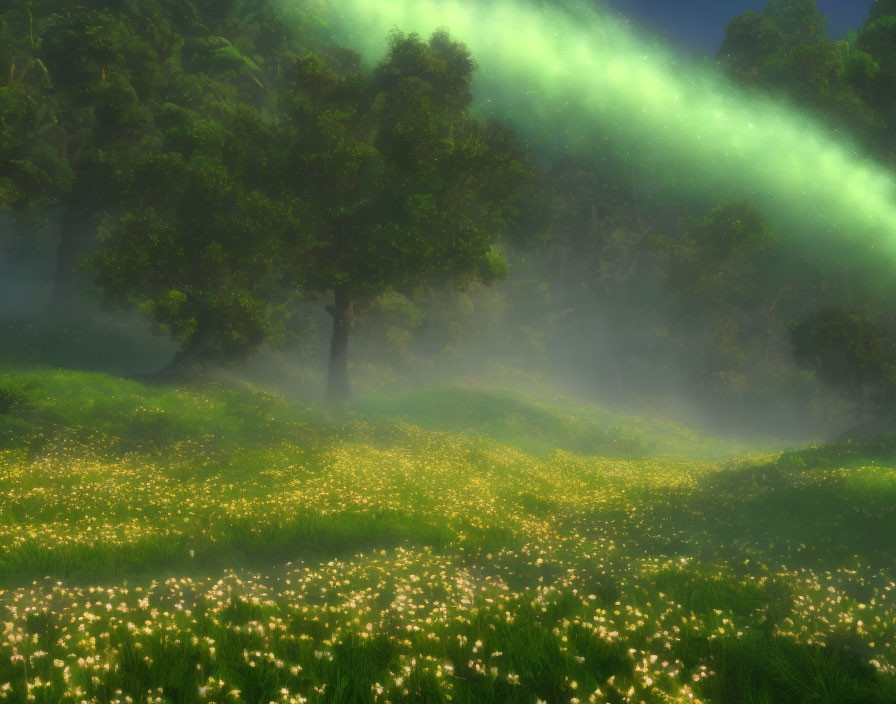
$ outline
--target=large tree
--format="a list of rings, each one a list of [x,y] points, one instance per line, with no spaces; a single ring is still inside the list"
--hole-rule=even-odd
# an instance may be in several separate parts
[[[320,51],[297,62],[296,93],[292,113],[296,142],[290,159],[300,194],[313,206],[313,226],[320,243],[308,283],[315,291],[332,293],[333,328],[328,379],[328,396],[335,400],[348,396],[348,341],[357,308],[389,288],[400,288],[431,281],[459,282],[470,279],[487,281],[502,273],[505,265],[494,244],[511,229],[517,211],[519,188],[526,181],[532,168],[507,127],[496,122],[482,122],[470,116],[470,82],[476,66],[466,47],[441,30],[426,41],[415,35],[393,34],[385,60],[372,73],[362,70],[359,56],[347,50]]]
[[[827,37],[824,27],[826,19],[818,10],[815,0],[771,0],[763,12],[749,11],[734,18],[728,23],[718,55],[723,66],[738,81],[770,91],[812,110],[837,130],[846,126],[870,148],[878,152],[890,149],[893,142],[891,124],[892,107],[890,97],[895,82],[885,67],[893,63],[896,17],[887,13],[891,6],[877,2],[861,34],[853,33],[851,41],[832,41]]]
[[[164,374],[190,374],[208,363],[223,364],[241,360],[278,330],[277,306],[287,294],[282,282],[288,257],[299,258],[306,252],[308,231],[299,220],[299,204],[270,179],[265,167],[282,145],[276,123],[266,122],[254,107],[234,101],[217,115],[210,109],[203,114],[170,103],[162,109],[156,121],[162,132],[159,148],[142,155],[121,174],[124,211],[106,222],[103,249],[95,261],[98,287],[108,300],[136,303],[158,331],[177,340],[182,348]]]

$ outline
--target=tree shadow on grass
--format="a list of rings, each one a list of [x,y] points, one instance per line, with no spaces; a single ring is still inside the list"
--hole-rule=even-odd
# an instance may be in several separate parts
[[[263,530],[257,530],[248,522],[234,522],[226,532],[218,533],[213,540],[197,541],[185,536],[173,536],[127,545],[103,544],[76,546],[48,551],[28,544],[6,556],[0,568],[0,586],[11,588],[24,585],[35,579],[65,579],[71,584],[94,584],[101,580],[144,580],[217,574],[226,569],[269,569],[284,562],[301,560],[316,562],[377,549],[387,549],[399,546],[430,546],[441,549],[452,536],[437,527],[426,525],[397,513],[384,513],[379,515],[334,514],[326,516],[300,517],[286,524],[266,526]]]
[[[882,674],[842,644],[805,645],[786,637],[760,633],[753,633],[739,638],[731,636],[710,640],[684,637],[675,648],[676,655],[683,661],[686,673],[696,672],[697,663],[710,661],[713,674],[700,681],[696,688],[708,700],[717,704],[754,704],[758,702],[798,704],[890,704],[896,700],[896,677]]]
[[[888,537],[896,534],[896,481],[891,467],[871,465],[890,452],[889,442],[879,442],[870,448],[868,457],[857,450],[841,457],[839,442],[825,451],[813,447],[804,454],[790,453],[773,462],[743,465],[709,477],[693,492],[678,494],[674,502],[658,502],[647,509],[650,516],[645,524],[663,527],[662,534],[676,537],[692,549],[692,556],[707,561],[727,562],[734,567],[757,558],[770,564],[829,569],[856,564],[856,559],[869,568],[890,568],[896,561],[896,543]]]

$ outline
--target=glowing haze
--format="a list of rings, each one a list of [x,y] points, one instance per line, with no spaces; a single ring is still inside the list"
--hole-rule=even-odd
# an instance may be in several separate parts
[[[782,101],[748,92],[728,82],[715,67],[676,55],[648,37],[638,36],[611,14],[581,5],[539,2],[432,0],[334,0],[319,11],[336,40],[360,51],[372,63],[383,57],[387,33],[393,29],[425,35],[443,27],[468,46],[480,66],[475,92],[478,107],[509,120],[540,151],[610,149],[646,181],[674,196],[715,201],[744,197],[759,206],[783,229],[792,243],[826,245],[827,253],[863,250],[879,258],[896,256],[896,206],[893,174],[860,151],[853,143]]]

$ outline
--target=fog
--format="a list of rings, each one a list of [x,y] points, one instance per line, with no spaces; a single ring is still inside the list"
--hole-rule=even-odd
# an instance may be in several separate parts
[[[463,2],[424,0],[345,0],[296,5],[286,0],[280,4],[285,19],[306,24],[309,11],[318,17],[317,34],[361,51],[370,66],[382,58],[391,29],[428,35],[441,26],[468,45],[479,66],[474,85],[475,111],[507,120],[546,169],[558,157],[574,155],[639,193],[652,215],[681,206],[704,214],[721,201],[742,199],[754,204],[777,230],[785,259],[774,265],[808,267],[822,277],[827,260],[849,261],[869,292],[887,289],[896,243],[896,206],[893,175],[847,135],[785,100],[735,86],[716,65],[680,54],[607,11],[583,3]],[[555,389],[635,412],[660,413],[724,434],[774,434],[789,440],[824,439],[848,428],[850,420],[833,397],[817,396],[807,411],[807,399],[783,388],[777,398],[718,400],[694,388],[692,380],[702,362],[684,349],[647,352],[647,329],[686,325],[669,306],[663,282],[641,267],[635,274],[640,301],[603,301],[582,289],[585,272],[574,268],[545,296],[532,298],[533,281],[557,278],[557,263],[509,246],[510,272],[507,280],[461,292],[445,287],[423,292],[393,292],[392,308],[380,301],[361,314],[351,343],[353,372],[358,390],[463,379]],[[41,228],[4,221],[8,236],[1,261],[2,318],[8,322],[67,327],[75,319],[83,332],[70,340],[70,351],[79,364],[98,368],[97,360],[115,358],[86,351],[104,346],[141,352],[134,361],[118,354],[114,370],[138,376],[163,366],[177,346],[152,332],[136,310],[112,312],[90,290],[90,266],[79,271],[81,300],[66,321],[45,316],[54,269],[54,224]],[[277,346],[265,346],[242,367],[226,373],[265,382],[293,396],[320,397],[331,322],[322,300],[309,299],[296,307],[289,336]],[[784,330],[767,331],[771,356],[788,364],[791,354]],[[445,310],[427,312],[427,301],[444,300],[448,310],[460,300],[470,314],[448,321]],[[695,327],[690,333],[698,349],[704,332]],[[55,349],[49,357],[63,361],[68,351]],[[596,229],[591,236],[604,240],[612,233]],[[825,302],[812,300],[804,312]]]
[[[745,32],[771,54],[743,72],[729,60],[690,57],[585,0],[102,0],[79,4],[29,0],[0,14],[0,702],[60,704],[561,704],[892,704],[896,699],[896,209],[892,91],[896,74],[896,0],[878,0],[861,34],[829,43],[811,0],[770,0],[767,16],[747,15]],[[823,78],[815,104],[775,71],[790,62]]]
[[[795,251],[805,256],[856,256],[865,264],[870,260],[892,262],[896,252],[896,210],[893,174],[855,144],[846,133],[782,99],[734,86],[716,67],[674,51],[607,11],[593,8],[589,3],[469,2],[426,0],[348,0],[334,4],[320,3],[319,12],[327,21],[332,38],[361,51],[372,65],[382,57],[388,32],[395,28],[427,36],[442,26],[468,45],[479,66],[475,91],[478,109],[508,119],[539,153],[549,156],[582,151],[603,159],[609,155],[630,170],[658,197],[708,203],[742,197],[759,205],[783,230]]]

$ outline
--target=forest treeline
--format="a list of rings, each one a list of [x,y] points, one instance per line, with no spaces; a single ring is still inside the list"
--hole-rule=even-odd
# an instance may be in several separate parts
[[[887,284],[871,285],[844,261],[808,262],[793,256],[755,202],[725,202],[708,209],[651,196],[622,165],[596,154],[571,152],[548,162],[507,123],[482,117],[471,107],[475,57],[445,29],[429,37],[393,33],[381,63],[369,69],[355,51],[332,43],[322,22],[297,1],[288,19],[268,0],[30,0],[0,5],[0,207],[26,225],[0,233],[0,249],[37,247],[37,231],[52,221],[60,232],[48,315],[59,325],[76,326],[79,296],[94,296],[110,304],[138,308],[157,332],[176,340],[180,349],[165,374],[192,374],[205,365],[240,363],[262,346],[315,335],[306,311],[311,303],[330,312],[329,395],[347,396],[350,331],[365,333],[353,359],[400,368],[449,359],[460,346],[503,355],[511,362],[549,364],[594,376],[593,388],[641,397],[680,388],[728,409],[767,407],[784,392],[793,402],[780,413],[807,412],[835,393],[840,411],[864,421],[890,413],[896,400],[896,314]],[[887,167],[896,164],[896,0],[877,0],[865,24],[839,42],[828,37],[815,0],[771,0],[764,12],[748,12],[730,20],[716,60],[736,83],[798,104],[849,136]],[[496,293],[483,287],[514,272]]]

